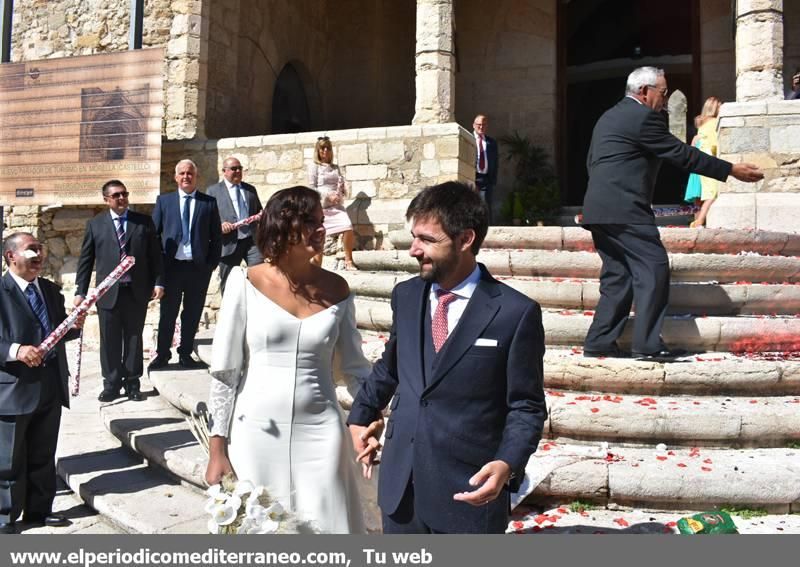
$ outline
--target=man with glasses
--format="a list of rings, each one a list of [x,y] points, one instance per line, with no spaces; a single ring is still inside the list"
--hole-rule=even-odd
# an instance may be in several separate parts
[[[105,183],[102,188],[103,200],[108,209],[94,217],[87,225],[77,271],[74,304],[78,306],[88,293],[92,271],[96,268],[96,283],[100,282],[111,273],[127,255],[136,259],[135,265],[96,302],[100,329],[100,356],[104,387],[98,398],[101,402],[109,402],[119,397],[122,387],[127,398],[133,401],[141,401],[140,378],[143,372],[143,346],[142,335],[149,301],[163,297],[161,248],[151,216],[129,210],[129,192],[121,181],[115,179]]]
[[[229,157],[223,161],[222,173],[223,178],[220,182],[208,187],[206,193],[216,199],[221,220],[222,242],[222,254],[219,265],[219,276],[223,293],[227,278],[232,268],[240,265],[244,259],[249,267],[263,262],[263,258],[255,244],[253,233],[254,225],[246,225],[234,230],[232,224],[262,211],[262,205],[254,186],[242,181],[244,168],[236,157]]]
[[[603,261],[600,279],[600,299],[584,344],[584,356],[629,356],[618,348],[617,340],[623,331],[633,302],[636,306],[632,340],[633,355],[642,360],[671,359],[686,353],[677,349],[671,350],[661,340],[661,330],[668,303],[670,275],[668,257],[656,226],[651,205],[655,183],[662,162],[666,161],[679,168],[724,181],[730,176],[745,182],[755,182],[764,176],[755,165],[743,163],[733,164],[706,154],[673,136],[662,113],[667,101],[668,89],[664,71],[653,67],[642,67],[633,71],[627,79],[626,96],[615,106],[604,113],[595,126],[587,158],[589,180],[583,206],[583,227],[591,231],[595,247]]]

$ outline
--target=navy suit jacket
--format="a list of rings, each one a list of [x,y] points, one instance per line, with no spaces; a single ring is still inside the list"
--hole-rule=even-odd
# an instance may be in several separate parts
[[[0,280],[0,416],[31,414],[38,407],[41,391],[41,380],[46,374],[41,367],[30,368],[20,361],[5,361],[11,344],[16,343],[23,345],[39,345],[44,338],[40,323],[19,287],[8,271]],[[53,328],[59,325],[66,317],[65,300],[60,288],[57,284],[40,277],[38,281],[48,313],[48,317]],[[69,372],[66,356],[65,341],[78,338],[80,331],[72,328],[55,348],[60,384],[62,405],[69,408],[68,380]]]
[[[149,302],[153,288],[157,284],[161,285],[162,265],[161,247],[151,216],[128,210],[126,228],[126,254],[135,258],[136,262],[128,273],[131,277],[131,289],[134,300],[145,305]],[[120,251],[116,231],[116,225],[111,216],[107,209],[96,216],[87,224],[76,276],[76,295],[87,296],[93,268],[96,264],[96,284],[102,282],[120,262]],[[117,302],[119,286],[114,284],[97,302],[98,308],[113,309]]]
[[[387,423],[378,492],[379,504],[385,514],[396,512],[413,472],[416,512],[429,527],[442,532],[485,533],[499,519],[507,522],[509,501],[507,490],[489,506],[476,507],[452,500],[455,493],[472,490],[467,481],[486,463],[499,459],[509,464],[514,475],[510,489],[517,489],[526,464],[539,443],[547,414],[543,389],[544,334],[539,304],[494,279],[481,264],[481,279],[459,322],[437,357],[431,377],[425,375],[423,332],[430,285],[418,277],[398,284],[392,292],[393,323],[384,353],[355,397],[347,423],[366,425],[378,418],[391,399],[391,413]],[[496,341],[495,347],[474,345],[478,337]]]
[[[191,234],[192,260],[195,265],[207,268],[210,273],[217,265],[221,256],[221,222],[216,201],[217,200],[195,189],[195,208],[190,227]],[[153,213],[153,219],[157,233],[160,235],[164,257],[165,270],[175,262],[175,257],[183,235],[179,199],[179,190],[160,195],[157,199]]]
[[[486,149],[487,171],[485,181],[485,186],[491,188],[495,187],[497,182],[499,162],[498,144],[494,138],[487,135],[485,138]],[[478,155],[476,147],[476,170],[477,172]]]
[[[583,206],[583,224],[655,224],[652,206],[653,192],[661,163],[665,160],[679,168],[724,181],[730,173],[732,164],[709,155],[683,142],[670,133],[663,115],[629,97],[625,97],[616,105],[604,113],[595,126],[587,159],[589,180]]]

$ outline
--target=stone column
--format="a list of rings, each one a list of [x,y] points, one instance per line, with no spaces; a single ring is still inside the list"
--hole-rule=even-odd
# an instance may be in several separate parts
[[[172,2],[171,7],[173,14],[169,40],[166,47],[165,78],[165,134],[167,139],[172,140],[198,138],[204,138],[207,80],[208,34],[209,0],[185,0],[180,2]]]
[[[441,123],[454,122],[454,88],[455,84],[453,26],[454,17],[453,0],[417,0],[416,25],[416,51],[415,55],[416,87],[415,113],[412,124]]]
[[[782,70],[783,66],[783,0],[738,0],[736,14],[736,102],[745,102],[759,100],[780,100],[784,99]]]

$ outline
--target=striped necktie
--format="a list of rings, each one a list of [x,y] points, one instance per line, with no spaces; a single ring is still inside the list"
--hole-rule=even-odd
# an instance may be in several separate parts
[[[125,226],[126,216],[120,216],[115,219],[117,221],[116,234],[120,250],[120,261],[126,260],[127,254],[125,249],[126,245],[126,237]],[[120,279],[120,283],[129,283],[131,279],[130,275],[127,271]]]
[[[25,290],[26,299],[34,313],[38,319],[43,332],[43,338],[48,336],[51,330],[50,323],[45,304],[36,287],[33,283],[29,283]]]

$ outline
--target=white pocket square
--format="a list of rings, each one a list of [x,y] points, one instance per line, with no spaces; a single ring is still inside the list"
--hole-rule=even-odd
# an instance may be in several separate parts
[[[498,343],[496,339],[479,338],[475,341],[474,346],[487,347],[496,347]]]

